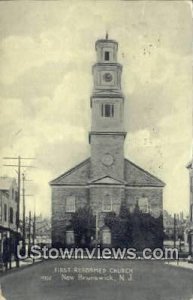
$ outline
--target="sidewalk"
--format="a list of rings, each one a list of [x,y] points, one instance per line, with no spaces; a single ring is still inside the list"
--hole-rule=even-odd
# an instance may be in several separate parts
[[[187,261],[181,260],[177,260],[173,261],[169,261],[165,262],[165,264],[170,265],[176,267],[184,268],[193,270],[193,263],[188,263]]]
[[[20,260],[20,267],[28,266],[29,265],[42,261],[42,259],[38,259],[34,260],[34,263],[33,260],[34,259],[28,258],[24,260]],[[15,261],[13,262],[12,263],[12,268],[16,268],[16,261]]]
[[[20,260],[19,263],[19,269],[16,265],[16,261],[12,261],[11,264],[11,270],[9,267],[6,271],[5,269],[0,271],[0,276],[9,272],[13,270],[19,270],[31,265],[38,263],[44,260],[40,259],[37,259],[33,261],[33,259],[29,258],[28,258],[24,260]]]

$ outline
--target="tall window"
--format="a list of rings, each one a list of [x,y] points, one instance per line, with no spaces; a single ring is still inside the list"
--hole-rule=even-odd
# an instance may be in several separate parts
[[[68,196],[66,199],[66,207],[65,208],[66,212],[75,212],[75,196]]]
[[[113,117],[114,115],[114,105],[110,104],[102,104],[101,109],[101,113],[103,117]]]
[[[15,191],[15,199],[16,203],[18,199],[18,193],[19,192]]]
[[[103,200],[103,204],[102,209],[104,212],[108,212],[112,211],[112,200],[110,196],[110,195],[107,194]]]
[[[139,209],[144,213],[149,213],[150,209],[148,199],[149,198],[143,197],[138,200]]]
[[[14,208],[10,207],[9,218],[10,223],[13,224],[13,209]]]
[[[7,204],[4,204],[4,221],[7,221]]]
[[[193,192],[193,177],[191,177],[190,188],[191,192]]]
[[[105,61],[109,61],[110,57],[109,53],[110,54],[108,51],[105,51],[104,55],[105,57]]]
[[[2,221],[2,200],[0,200],[0,221]]]
[[[193,221],[193,204],[191,204],[190,209],[190,220]]]

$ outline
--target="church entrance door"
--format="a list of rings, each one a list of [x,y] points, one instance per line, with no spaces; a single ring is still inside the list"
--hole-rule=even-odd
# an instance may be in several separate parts
[[[75,243],[74,232],[73,230],[70,230],[66,231],[66,244],[69,245],[73,245]]]
[[[111,245],[111,232],[109,228],[104,228],[102,231],[102,244],[105,245]]]

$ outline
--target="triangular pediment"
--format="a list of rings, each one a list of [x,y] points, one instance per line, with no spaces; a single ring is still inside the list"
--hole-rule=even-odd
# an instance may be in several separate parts
[[[93,184],[101,184],[114,185],[118,185],[122,184],[120,185],[124,184],[124,181],[122,181],[115,179],[110,176],[104,176],[104,177],[92,180],[90,183]]]
[[[86,160],[77,165],[68,171],[64,173],[55,179],[50,182],[51,187],[52,186],[57,185],[86,185],[88,181],[90,165],[90,158]]]
[[[125,179],[127,183],[125,184],[128,186],[145,186],[160,187],[164,187],[165,185],[165,183],[156,177],[145,170],[138,166],[132,162],[126,159],[125,160]]]

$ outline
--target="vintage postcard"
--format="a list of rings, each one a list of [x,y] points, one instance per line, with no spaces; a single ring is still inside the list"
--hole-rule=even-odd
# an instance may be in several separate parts
[[[0,226],[0,299],[13,300],[64,300],[92,299],[121,300],[193,300],[193,177],[192,142],[192,1],[156,1],[141,0],[131,1],[82,1],[0,1]]]

